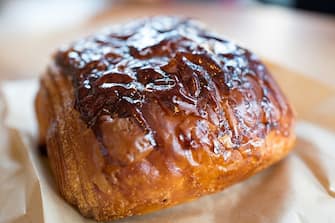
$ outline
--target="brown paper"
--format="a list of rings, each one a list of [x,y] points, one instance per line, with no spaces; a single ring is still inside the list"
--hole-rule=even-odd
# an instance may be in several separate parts
[[[301,222],[335,222],[335,88],[321,84],[315,80],[311,80],[275,65],[269,64],[270,69],[282,87],[297,111],[298,119],[296,130],[298,138],[294,151],[284,160],[247,180],[216,194],[202,197],[199,200],[142,216],[132,217],[115,222],[149,223],[158,222],[256,222]],[[38,85],[37,79],[3,83],[1,88],[3,92],[0,109],[3,122],[0,128],[0,222],[35,223],[68,223],[84,223],[93,221],[82,217],[76,209],[66,203],[59,195],[48,165],[47,159],[39,154],[36,145],[36,124],[33,106],[33,101]]]

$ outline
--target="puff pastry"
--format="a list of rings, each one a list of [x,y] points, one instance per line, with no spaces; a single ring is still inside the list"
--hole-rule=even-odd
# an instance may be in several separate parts
[[[191,200],[221,190],[258,172],[283,158],[292,148],[295,138],[293,130],[294,116],[290,105],[264,64],[251,52],[208,31],[196,22],[188,19],[171,17],[155,17],[139,20],[82,39],[58,50],[42,78],[36,100],[36,110],[39,127],[40,144],[46,144],[49,159],[58,188],[65,200],[77,207],[84,216],[102,221],[143,214]]]

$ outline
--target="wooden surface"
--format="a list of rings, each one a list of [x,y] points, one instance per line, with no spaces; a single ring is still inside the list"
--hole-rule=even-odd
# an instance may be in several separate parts
[[[254,4],[227,4],[217,3],[213,4],[199,3],[185,4],[173,4],[113,5],[103,8],[93,16],[87,17],[82,22],[71,25],[65,24],[63,28],[55,28],[51,26],[43,29],[29,30],[13,29],[9,31],[0,30],[0,79],[14,79],[34,77],[42,73],[50,58],[50,54],[59,46],[102,27],[138,17],[153,15],[180,15],[198,18],[206,24],[211,29],[258,53],[262,57],[269,59],[306,75],[319,79],[325,83],[335,85],[335,17],[269,6]]]

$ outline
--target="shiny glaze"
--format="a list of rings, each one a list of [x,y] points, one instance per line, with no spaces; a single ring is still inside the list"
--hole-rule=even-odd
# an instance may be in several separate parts
[[[107,147],[102,130],[104,123],[120,118],[125,118],[137,124],[144,132],[144,143],[146,148],[160,148],[165,146],[166,140],[155,117],[160,112],[164,113],[163,117],[173,117],[172,131],[178,136],[179,143],[183,149],[194,149],[208,147],[212,152],[221,154],[226,149],[237,149],[247,145],[254,147],[261,146],[267,133],[274,130],[279,134],[286,135],[289,127],[281,118],[292,112],[278,87],[265,67],[253,53],[207,31],[194,21],[172,17],[155,17],[127,24],[119,28],[112,29],[76,42],[69,46],[59,50],[56,55],[56,64],[64,74],[68,75],[72,80],[75,91],[75,108],[80,112],[81,117]],[[158,113],[152,112],[153,106]]]

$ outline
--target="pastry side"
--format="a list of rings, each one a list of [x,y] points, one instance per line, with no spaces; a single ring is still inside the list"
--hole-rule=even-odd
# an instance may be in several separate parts
[[[55,58],[42,78],[36,100],[36,110],[39,127],[40,143],[46,145],[51,166],[59,191],[67,201],[77,207],[84,216],[102,221],[143,214],[195,199],[201,196],[219,191],[256,173],[285,157],[292,148],[295,140],[293,112],[285,97],[263,64],[248,51],[216,37],[191,22],[174,18],[152,18],[125,27],[122,35],[110,33],[88,39],[56,53]],[[135,48],[137,42],[143,42],[143,46]],[[152,42],[145,46],[148,39]]]

